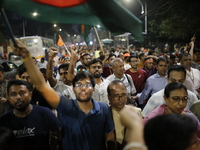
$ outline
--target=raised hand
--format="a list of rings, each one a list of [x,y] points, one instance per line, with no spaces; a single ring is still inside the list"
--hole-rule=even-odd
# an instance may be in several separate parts
[[[59,50],[57,48],[53,47],[50,48],[49,56],[53,58],[54,57],[58,54]]]
[[[26,59],[30,57],[31,55],[28,49],[23,43],[16,39],[15,38],[18,48],[14,47],[12,47],[13,51],[14,54],[20,56],[24,59]]]

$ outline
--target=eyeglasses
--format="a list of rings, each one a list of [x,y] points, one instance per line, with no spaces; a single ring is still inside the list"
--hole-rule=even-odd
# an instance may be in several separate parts
[[[125,93],[120,94],[122,95],[116,94],[112,96],[115,101],[117,101],[121,99],[119,98],[126,99],[128,95],[129,94]]]
[[[75,86],[76,88],[80,88],[80,89],[84,87],[87,88],[92,88],[92,84],[84,84],[76,83]]]
[[[129,62],[135,63],[139,62],[137,61],[139,60],[134,60]]]
[[[178,103],[182,100],[183,103],[184,101],[184,103],[188,101],[189,99],[190,98],[186,96],[181,98],[182,97],[176,96],[170,98],[175,102]]]
[[[84,60],[91,60],[91,58],[84,58]]]
[[[65,75],[69,74],[67,73],[69,72],[62,72],[64,73],[59,73],[60,76]]]

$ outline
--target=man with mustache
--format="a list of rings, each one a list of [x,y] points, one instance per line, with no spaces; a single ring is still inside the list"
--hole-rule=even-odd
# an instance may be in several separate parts
[[[59,123],[57,118],[56,117],[51,111],[50,109],[43,107],[30,104],[31,99],[32,95],[30,84],[28,84],[28,82],[20,80],[10,80],[7,87],[8,99],[10,103],[14,108],[14,109],[9,111],[0,118],[0,127],[5,127],[11,129],[15,135],[16,136],[19,147],[20,150],[34,150],[38,149],[46,150],[50,150],[50,145],[54,143],[49,143],[49,136],[50,132],[54,132],[54,137],[58,132],[60,127],[60,123]]]
[[[105,103],[109,104],[108,98],[107,95],[107,87],[110,82],[109,80],[105,79],[104,79],[101,77],[103,72],[102,64],[101,60],[97,59],[94,59],[90,62],[89,67],[89,71],[94,78],[95,80],[95,89],[93,93],[92,98],[96,100],[97,101],[105,102]]]

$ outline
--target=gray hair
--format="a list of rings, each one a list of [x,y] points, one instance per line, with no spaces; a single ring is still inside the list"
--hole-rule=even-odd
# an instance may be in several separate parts
[[[120,58],[115,58],[112,62],[112,66],[116,66],[114,65],[119,62],[123,62],[124,61]]]

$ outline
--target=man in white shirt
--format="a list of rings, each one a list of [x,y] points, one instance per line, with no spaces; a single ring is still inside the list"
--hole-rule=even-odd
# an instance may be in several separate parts
[[[36,63],[36,64],[39,69],[43,68],[47,68],[47,61],[43,58],[45,57],[41,58],[41,60]]]
[[[150,98],[143,110],[142,113],[143,117],[145,117],[149,113],[159,106],[163,104],[165,104],[164,97],[164,89],[163,89],[159,91],[158,92],[153,94]],[[170,67],[168,71],[168,83],[175,82],[184,83],[186,79],[186,71],[184,67],[180,65],[174,65]],[[193,103],[193,102],[198,100],[195,94],[192,92],[188,90],[187,89],[189,99],[187,104],[186,109],[190,110],[189,109],[190,107]]]
[[[124,71],[124,64],[123,60],[122,60],[119,58],[115,58],[112,62],[112,67],[114,71],[114,73],[108,77],[107,78],[111,83],[114,80],[118,80],[122,81],[125,85],[127,90],[128,95],[132,97],[129,98],[129,100],[135,100],[136,99],[135,92],[136,94],[136,89],[132,80],[131,76],[127,74],[124,73],[125,69]],[[132,103],[133,102],[129,101],[128,103]]]
[[[101,76],[103,71],[102,63],[101,60],[100,60],[96,58],[92,60],[89,65],[89,69],[88,69],[92,76],[94,77],[96,85],[95,83],[95,89],[92,95],[92,97],[94,100],[104,102],[108,104],[109,106],[109,103],[107,95],[107,87],[110,82],[109,80],[105,79],[104,80]]]
[[[200,97],[200,71],[197,69],[191,67],[192,63],[192,58],[190,54],[186,53],[182,54],[180,58],[180,62],[183,67],[185,67],[186,71],[186,78],[185,85],[187,88],[189,90],[193,92],[200,98],[199,95]]]

